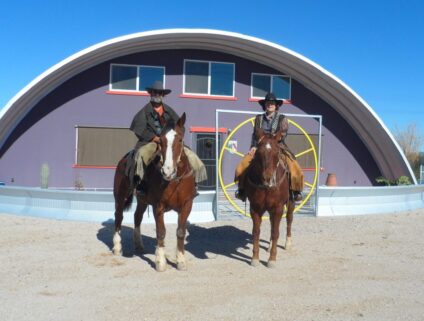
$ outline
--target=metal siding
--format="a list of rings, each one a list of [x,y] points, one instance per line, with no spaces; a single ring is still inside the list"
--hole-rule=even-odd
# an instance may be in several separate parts
[[[257,102],[249,102],[251,73],[283,73],[279,71],[249,60],[218,52],[202,50],[166,50],[140,53],[114,59],[84,71],[54,89],[37,104],[17,127],[6,144],[7,151],[0,158],[0,181],[10,184],[10,179],[14,177],[15,185],[40,186],[40,171],[42,163],[49,163],[50,179],[49,186],[72,187],[77,180],[81,180],[85,187],[112,187],[114,169],[73,169],[75,146],[75,126],[98,126],[129,127],[132,118],[138,110],[148,102],[149,97],[143,96],[117,95],[105,94],[109,89],[109,72],[111,63],[166,66],[166,86],[174,91],[166,97],[166,103],[170,105],[180,114],[186,111],[187,117],[186,128],[192,126],[215,127],[215,109],[234,109],[256,111],[261,110]],[[330,106],[320,98],[297,82],[292,81],[292,104],[281,106],[280,112],[320,114],[324,114],[323,145],[325,153],[323,157],[325,171],[321,176],[321,185],[325,180],[327,171],[337,173],[339,185],[367,185],[372,184],[373,177],[380,173],[377,166],[367,149],[346,121]],[[184,59],[193,59],[230,62],[236,63],[236,82],[235,91],[236,101],[180,98],[183,89],[182,76]],[[241,150],[247,150],[250,140],[250,134],[246,133],[247,140],[239,146]],[[191,142],[191,134],[187,129],[185,141]],[[230,160],[228,166],[235,167],[236,160]],[[229,128],[224,121],[220,126]],[[228,123],[234,118],[229,116]]]

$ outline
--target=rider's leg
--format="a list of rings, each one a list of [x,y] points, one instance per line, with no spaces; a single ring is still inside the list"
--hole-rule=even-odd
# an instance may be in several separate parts
[[[246,170],[253,158],[250,154],[246,154],[239,163],[236,168],[235,172],[235,176],[234,180],[239,183],[238,184],[238,189],[235,194],[235,197],[243,201],[244,203],[246,200],[246,196],[244,186],[245,172]]]
[[[293,197],[294,201],[301,201],[303,197],[302,196],[301,192],[303,191],[304,183],[304,177],[303,172],[300,166],[296,160],[289,157],[286,157],[286,161],[289,169],[290,175],[290,188],[293,194]]]
[[[148,189],[148,184],[145,179],[144,174],[144,168],[148,166],[152,161],[156,155],[157,147],[156,143],[151,142],[144,145],[139,148],[137,152],[135,157],[136,165],[136,175],[139,175],[140,181],[136,188],[138,192],[142,195],[140,196],[147,195]]]
[[[194,152],[189,148],[186,146],[184,146],[184,151],[188,159],[189,163],[192,168],[194,172],[195,178],[195,186],[196,188],[194,197],[196,197],[199,195],[198,190],[198,183],[203,181],[207,179],[207,174],[205,165],[195,152]]]

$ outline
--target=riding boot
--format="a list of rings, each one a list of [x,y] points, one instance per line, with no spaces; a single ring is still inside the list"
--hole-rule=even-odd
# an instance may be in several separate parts
[[[243,172],[243,174],[239,176],[238,185],[238,189],[235,193],[235,197],[240,200],[244,202],[246,202],[246,195],[244,187],[244,178],[245,174]]]
[[[246,202],[246,197],[245,190],[239,188],[235,193],[235,197],[240,200],[244,202]]]
[[[299,191],[291,191],[293,199],[295,202],[299,202],[303,200],[303,197],[301,192]]]

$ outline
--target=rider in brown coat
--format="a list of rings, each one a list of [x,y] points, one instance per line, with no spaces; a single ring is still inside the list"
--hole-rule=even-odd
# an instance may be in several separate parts
[[[281,128],[284,134],[280,142],[281,156],[289,168],[290,176],[290,189],[294,200],[299,201],[303,199],[301,193],[303,189],[304,181],[303,172],[294,155],[289,149],[285,142],[285,137],[287,136],[288,126],[288,119],[283,115],[278,113],[278,109],[282,105],[283,101],[276,98],[273,93],[269,93],[264,97],[266,98],[258,101],[265,113],[256,116],[254,126],[251,143],[251,147],[249,151],[240,162],[236,168],[235,179],[238,183],[239,188],[235,196],[245,202],[246,197],[244,189],[244,174],[252,159],[256,151],[257,142],[256,139],[255,132],[257,128],[262,128],[265,133],[277,133]]]

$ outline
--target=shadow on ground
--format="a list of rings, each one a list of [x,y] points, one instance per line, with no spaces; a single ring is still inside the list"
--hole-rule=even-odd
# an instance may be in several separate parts
[[[199,259],[209,259],[212,254],[221,255],[250,264],[250,256],[244,253],[251,243],[251,234],[232,226],[222,226],[206,228],[195,224],[188,224],[185,244],[185,250],[194,256]],[[137,256],[154,267],[154,262],[145,254],[154,254],[156,249],[156,238],[145,235],[142,235],[144,246],[144,252],[134,250],[133,241],[133,228],[122,226],[121,234],[124,257],[130,257]],[[113,245],[113,240],[114,226],[113,219],[102,223],[102,228],[98,229],[97,239],[105,244],[111,252]]]

